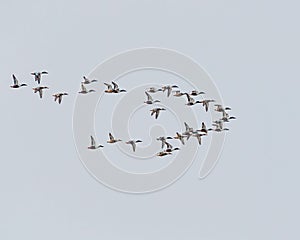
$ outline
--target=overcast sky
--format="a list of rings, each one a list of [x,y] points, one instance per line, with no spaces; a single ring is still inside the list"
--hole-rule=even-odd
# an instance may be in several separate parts
[[[0,238],[8,240],[27,239],[70,239],[74,240],[89,239],[171,240],[189,239],[193,240],[290,239],[300,238],[298,225],[300,195],[299,190],[298,124],[300,115],[297,104],[299,100],[299,59],[300,53],[299,2],[291,0],[284,1],[258,0],[248,1],[194,0],[182,1],[160,0],[41,1],[31,0],[27,1],[0,1],[1,48],[0,61],[0,105],[1,109],[0,140],[1,147],[0,174]],[[123,194],[107,188],[95,180],[84,168],[77,155],[72,132],[72,116],[75,99],[82,76],[89,73],[95,66],[109,57],[125,50],[145,46],[165,47],[179,51],[191,57],[207,70],[219,88],[225,103],[231,106],[238,119],[231,126],[220,161],[212,173],[204,181],[197,178],[201,161],[196,161],[184,177],[168,188],[152,194],[138,195]],[[50,87],[41,101],[30,89],[35,85],[30,72],[36,70],[49,70],[49,75],[44,78],[44,84]],[[28,83],[29,87],[17,90],[10,89],[12,72],[22,81]],[[50,95],[57,91],[66,91],[70,93],[63,101],[62,105],[55,104]]]

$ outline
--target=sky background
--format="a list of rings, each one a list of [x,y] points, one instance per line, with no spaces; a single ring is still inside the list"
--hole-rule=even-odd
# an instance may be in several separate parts
[[[200,240],[296,239],[300,237],[298,226],[300,194],[299,189],[298,124],[300,117],[298,106],[299,100],[299,60],[300,53],[299,2],[294,0],[280,1],[262,0],[244,1],[198,0],[176,1],[167,0],[47,1],[6,1],[0,0],[1,49],[0,60],[0,101],[1,115],[0,134],[1,153],[0,170],[0,239],[12,240],[21,239],[84,239],[133,240],[144,239],[171,240],[183,239]],[[125,194],[113,191],[100,184],[85,170],[77,155],[72,132],[72,114],[76,96],[82,76],[87,74],[98,64],[107,58],[127,49],[147,46],[163,47],[179,51],[196,60],[212,76],[222,95],[225,103],[233,108],[238,120],[233,123],[218,165],[205,180],[198,180],[197,176],[201,162],[197,160],[183,177],[169,188],[152,194],[138,195]],[[35,86],[30,72],[44,69],[49,71],[43,82],[50,87],[42,101],[28,87],[15,91],[10,89],[12,73],[31,87]],[[55,104],[50,95],[58,90],[72,93],[64,99],[62,105]]]

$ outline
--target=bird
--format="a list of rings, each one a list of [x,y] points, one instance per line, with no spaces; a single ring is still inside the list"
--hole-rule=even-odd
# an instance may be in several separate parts
[[[109,133],[109,141],[108,139],[107,143],[116,143],[123,140],[119,139],[115,139],[111,133]]]
[[[43,90],[48,89],[50,88],[43,86],[42,86],[40,87],[33,88],[34,92],[35,93],[39,92],[39,95],[41,99],[43,95]]]
[[[130,140],[126,142],[125,143],[125,144],[129,144],[132,145],[133,151],[134,153],[136,150],[136,143],[140,143],[143,141],[139,140]]]
[[[94,80],[90,80],[85,76],[83,76],[84,81],[81,82],[84,84],[88,84],[93,83],[98,81],[99,80],[93,79]]]
[[[13,85],[9,86],[12,88],[18,88],[23,87],[28,85],[24,83],[23,84],[19,84],[18,80],[14,74],[12,74],[13,80]]]
[[[214,100],[203,100],[199,102],[202,103],[203,107],[204,106],[206,113],[208,111],[209,107],[209,103],[214,102],[216,101]]]
[[[42,75],[47,74],[49,73],[47,71],[43,71],[41,72],[32,72],[31,75],[33,75],[35,79],[35,81],[39,82],[37,83],[40,84]]]
[[[158,141],[161,141],[162,143],[161,149],[162,147],[163,149],[165,145],[168,144],[167,141],[167,139],[173,139],[170,137],[165,138],[167,137],[159,137],[155,139]]]
[[[215,120],[217,121],[213,121],[213,126],[214,126],[218,128],[223,129],[223,121],[221,120]]]
[[[209,128],[208,131],[213,131],[220,132],[225,131],[229,131],[229,129],[228,128],[224,128],[222,129],[216,126],[213,130],[213,128]]]
[[[202,133],[206,135],[207,133],[207,128],[204,122],[202,122],[202,125],[200,130],[197,130],[197,131]]]
[[[91,140],[91,145],[87,148],[93,150],[100,148],[103,148],[105,146],[101,145],[96,146],[95,140],[94,140],[93,136],[90,136]]]
[[[173,153],[169,152],[161,151],[162,152],[158,152],[156,155],[160,157],[167,156],[167,155],[171,155]]]
[[[81,94],[87,94],[93,92],[95,92],[95,90],[91,89],[92,90],[87,90],[83,83],[81,83],[81,91],[77,92]]]
[[[147,100],[143,102],[147,104],[151,104],[159,102],[161,101],[157,100],[153,100],[153,99],[149,93],[147,92],[145,92],[146,96],[147,96]]]
[[[189,127],[189,125],[185,122],[184,121],[185,129],[186,129],[185,132],[182,133],[183,136],[187,137],[187,139],[188,141],[191,135],[192,135],[193,129],[194,128]]]
[[[151,87],[147,89],[146,92],[151,93],[155,93],[163,90],[160,88]]]
[[[185,137],[181,134],[177,132],[176,131],[176,135],[173,137],[168,138],[171,139],[176,139],[180,140],[180,142],[184,145],[185,145],[184,138]]]
[[[186,93],[181,92],[180,90],[176,90],[176,92],[175,90],[173,96],[178,97],[180,97],[186,94]]]
[[[169,97],[171,93],[173,88],[178,88],[178,86],[176,85],[169,85],[165,86],[162,86],[162,90],[163,92],[167,91],[167,97]]]
[[[181,150],[177,147],[175,148],[174,149],[172,145],[166,142],[167,149],[166,147],[165,152],[169,153],[177,150]]]
[[[61,104],[63,96],[67,96],[69,94],[67,93],[57,93],[51,96],[53,96],[54,97],[54,101],[57,101],[58,99],[58,103]]]
[[[225,109],[222,105],[218,104],[215,104],[215,108],[216,106],[215,111],[219,112],[223,112],[222,113],[228,110],[232,110],[231,109],[230,107],[225,107]]]
[[[119,89],[119,86],[113,81],[112,80],[113,89],[113,93],[127,92],[126,91],[125,89]]]
[[[192,136],[196,137],[198,141],[199,145],[201,145],[201,138],[203,135],[203,134],[196,132],[197,133],[193,133]]]
[[[202,95],[200,94],[205,94],[205,92],[200,91],[200,92],[196,90],[192,90],[190,94],[190,95],[195,96]]]
[[[198,103],[201,103],[201,101],[196,101],[187,93],[184,94],[187,96],[188,103],[187,101],[186,105],[188,106],[192,106]]]
[[[157,119],[159,115],[160,111],[164,111],[167,109],[163,108],[155,108],[150,110],[151,112],[151,116],[155,114],[155,119]]]
[[[229,116],[229,114],[224,111],[223,113],[223,117],[219,120],[222,120],[224,122],[230,122],[228,121],[232,120],[237,118],[233,116]]]

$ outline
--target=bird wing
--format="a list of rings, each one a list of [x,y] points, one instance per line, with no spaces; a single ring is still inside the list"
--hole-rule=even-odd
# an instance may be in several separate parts
[[[95,146],[95,141],[92,135],[91,137],[91,146]]]
[[[205,107],[206,113],[208,110],[209,104],[210,103],[206,102],[204,103],[203,103]]]
[[[13,79],[14,85],[18,85],[18,81],[15,75],[14,74],[12,75]]]
[[[159,111],[158,109],[155,113],[155,119],[157,119],[159,115]]]
[[[116,83],[112,81],[113,87],[114,85],[114,90],[117,90],[119,88],[117,84]]]
[[[201,136],[202,135],[198,134],[197,137],[199,145],[201,145]]]
[[[167,95],[169,97],[172,91],[172,89],[170,88],[166,89],[168,90]]]
[[[189,125],[185,122],[184,123],[186,130],[187,133],[190,129]]]
[[[156,112],[155,109],[150,110],[151,112],[151,116]]]
[[[41,89],[39,89],[39,95],[41,99],[43,95],[43,90]]]
[[[166,142],[164,143],[166,144],[168,149],[172,149],[173,147],[170,143]]]
[[[112,134],[110,132],[109,135],[110,140],[114,140],[114,138]]]
[[[103,83],[107,86],[108,90],[111,90],[112,89],[112,85],[107,83]]]
[[[59,97],[58,95],[58,101],[60,105],[62,101],[62,95],[60,95]]]
[[[205,129],[206,131],[206,126],[204,122],[202,122],[202,129]]]
[[[134,152],[136,151],[136,143],[135,142],[131,142],[133,143],[131,144]]]
[[[145,93],[147,96],[148,101],[153,101],[153,99],[149,93],[145,92]]]

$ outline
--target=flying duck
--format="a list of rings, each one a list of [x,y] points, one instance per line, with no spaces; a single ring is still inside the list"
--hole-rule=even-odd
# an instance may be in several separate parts
[[[57,101],[58,99],[58,103],[61,104],[63,96],[67,96],[69,94],[67,93],[57,93],[51,96],[53,96],[54,97],[54,101]]]
[[[91,145],[87,148],[93,150],[100,148],[103,148],[105,146],[101,145],[96,146],[95,140],[94,140],[93,136],[90,136],[91,140]]]
[[[97,81],[96,79],[90,80],[85,76],[83,76],[84,81],[81,82],[84,84],[89,84],[94,82],[98,82]]]
[[[163,92],[167,91],[167,97],[169,97],[171,93],[173,88],[179,88],[177,87],[179,86],[175,85],[170,86],[172,85],[168,85],[166,86],[162,86],[162,90]]]
[[[154,87],[150,87],[150,88],[146,90],[146,92],[151,93],[155,93],[163,90],[159,88],[158,89]]]
[[[187,93],[184,94],[187,96],[188,103],[187,101],[186,105],[188,106],[192,106],[198,103],[203,103],[200,101],[196,101]]]
[[[200,92],[196,90],[192,90],[194,91],[191,91],[190,95],[195,96],[202,95],[200,94],[205,94],[205,92],[200,91],[202,92]]]
[[[125,89],[119,89],[119,87],[116,83],[112,81],[113,87],[113,93],[127,92],[126,91]]]
[[[164,111],[167,109],[163,108],[155,108],[149,111],[151,111],[151,116],[155,114],[155,119],[157,119],[159,115],[160,111]]]
[[[157,100],[153,100],[153,99],[149,93],[147,92],[145,92],[146,96],[147,96],[147,100],[143,102],[147,104],[151,104],[159,102],[161,101]]]
[[[136,150],[136,143],[140,143],[143,141],[139,140],[130,140],[124,143],[129,144],[132,146],[133,150],[134,153]]]
[[[207,112],[209,108],[209,103],[211,102],[215,102],[215,100],[203,100],[199,102],[203,104],[202,105],[205,107],[205,111]]]
[[[35,79],[35,81],[39,82],[37,83],[40,84],[42,75],[44,74],[48,74],[48,72],[47,71],[43,71],[41,72],[32,72],[31,75],[33,75]]]
[[[23,87],[28,85],[24,83],[23,84],[19,84],[18,80],[14,74],[12,75],[13,79],[13,85],[9,86],[12,88],[18,88]]]
[[[185,144],[184,140],[184,136],[181,134],[177,132],[176,131],[176,136],[175,136],[172,138],[169,139],[176,139],[180,140],[183,145]]]
[[[170,137],[166,137],[168,138],[163,137],[159,137],[155,139],[158,141],[161,141],[162,143],[161,149],[162,147],[163,149],[165,145],[170,143],[167,143],[167,139],[173,139]]]
[[[215,104],[215,108],[216,106],[215,111],[224,113],[225,111],[230,110],[232,109],[229,107],[225,107],[225,109],[222,105],[218,104]]]
[[[184,93],[179,90],[176,91],[175,90],[173,96],[178,97],[180,97],[186,94],[187,93]]]
[[[33,88],[34,92],[35,93],[39,92],[39,95],[41,99],[43,95],[43,90],[48,89],[50,88],[42,86],[40,87]]]
[[[83,83],[81,83],[81,91],[80,91],[77,93],[83,94],[87,94],[93,92],[95,92],[95,90],[90,89],[92,90],[87,90]]]
[[[194,128],[189,127],[189,125],[185,122],[184,121],[185,129],[186,129],[185,132],[182,133],[183,136],[187,137],[187,139],[188,141],[191,135],[192,135],[193,129]]]
[[[111,133],[109,133],[109,141],[108,139],[107,143],[116,143],[123,140],[119,139],[115,139]]]

